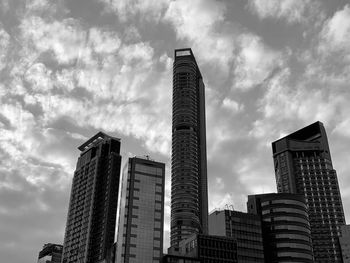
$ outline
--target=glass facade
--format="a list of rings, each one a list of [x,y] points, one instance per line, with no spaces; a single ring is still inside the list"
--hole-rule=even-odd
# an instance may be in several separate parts
[[[333,167],[326,132],[321,122],[316,122],[283,138],[272,143],[276,180],[278,192],[289,193],[297,193],[305,196],[306,200],[311,228],[311,233],[313,241],[313,249],[316,263],[327,262],[342,262],[340,246],[338,239],[340,235],[340,227],[345,224],[345,220],[339,187],[336,172]]]
[[[71,263],[78,262],[91,263],[109,259],[114,241],[116,213],[117,209],[121,161],[120,150],[120,140],[100,132],[78,148],[81,152],[73,179],[65,235],[63,250],[63,263]]]
[[[178,247],[180,241],[195,233],[207,233],[208,225],[208,208],[207,175],[206,140],[205,107],[204,85],[201,74],[191,49],[175,50],[175,56],[173,68],[173,87],[172,120],[172,167],[171,176],[172,180],[171,187],[171,247]]]
[[[219,211],[215,211],[209,215],[209,235],[217,235],[235,238],[237,241],[237,255],[238,263],[258,263],[256,262],[264,263],[264,255],[262,233],[261,219],[260,216],[231,210],[223,210]]]
[[[248,197],[248,212],[256,214],[261,216],[264,248],[265,260],[272,263],[287,262],[314,263],[310,226],[308,216],[307,207],[304,196],[293,194],[280,194],[273,194],[253,195]]]
[[[175,255],[164,255],[162,261],[164,263],[201,263],[202,261],[196,258],[190,257],[181,256]]]
[[[129,263],[136,262],[160,262],[163,250],[163,231],[164,209],[164,191],[165,169],[165,164],[135,157],[129,159],[128,167],[125,171],[123,177],[125,187],[123,190],[122,198],[125,198],[125,202],[121,208],[119,226],[118,245],[118,251],[117,262]]]
[[[237,242],[235,238],[219,236],[198,234],[193,234],[185,240],[181,241],[179,245],[180,251],[182,255],[198,258],[201,262],[206,263],[218,263],[216,262],[225,263],[237,263]]]

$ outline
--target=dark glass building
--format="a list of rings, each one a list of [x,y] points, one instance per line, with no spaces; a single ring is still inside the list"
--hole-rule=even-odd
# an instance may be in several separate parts
[[[237,243],[236,239],[228,237],[218,236],[199,234],[194,234],[179,243],[179,250],[182,255],[189,256],[198,259],[204,263],[212,263],[216,262],[225,263],[237,263]]]
[[[44,245],[42,250],[39,253],[38,259],[37,263],[61,263],[62,253],[63,246],[58,244],[55,244],[49,243]]]
[[[116,214],[118,199],[119,184],[121,160],[120,151],[120,139],[109,136],[101,132],[94,136],[78,148],[81,152],[73,178],[67,221],[65,235],[63,250],[63,263],[69,263],[78,262],[91,263],[102,262],[103,260],[110,261],[111,251],[114,241]]]
[[[129,159],[128,165],[124,169],[123,173],[122,188],[121,208],[119,220],[117,259],[117,263],[128,263],[141,262],[158,263],[162,260],[163,246],[164,199],[165,175],[165,164],[153,160],[135,157]]]
[[[311,234],[305,198],[301,195],[291,194],[272,194],[252,195],[248,196],[248,212],[255,214],[260,215],[262,220],[265,261],[271,263],[293,262],[304,263],[314,263],[312,248]]]
[[[162,263],[201,263],[202,261],[200,259],[192,257],[188,257],[179,255],[164,255],[162,261]]]
[[[179,49],[175,51],[175,56],[173,68],[173,96],[172,139],[171,204],[171,247],[178,247],[180,241],[185,239],[193,234],[203,233],[206,234],[208,227],[208,204],[207,181],[206,137],[204,85],[201,74],[191,49]]]
[[[316,263],[327,262],[342,262],[338,237],[340,236],[340,227],[345,224],[345,220],[340,192],[338,184],[337,174],[333,167],[325,128],[321,122],[316,122],[291,134],[272,143],[274,166],[278,192],[287,193],[297,193],[305,196],[309,214],[313,244],[313,249]]]
[[[209,235],[224,236],[234,238],[237,240],[237,251],[238,263],[264,263],[264,254],[262,233],[261,218],[259,215],[229,210],[213,211],[209,216]]]

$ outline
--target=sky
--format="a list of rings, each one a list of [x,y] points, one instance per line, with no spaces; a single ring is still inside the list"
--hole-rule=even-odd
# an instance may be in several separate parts
[[[79,152],[76,148],[99,131],[121,138],[123,163],[130,157],[147,155],[166,164],[165,248],[169,247],[171,125],[172,71],[174,49],[191,47],[203,76],[206,87],[206,108],[209,196],[209,210],[232,205],[235,210],[246,211],[247,194],[276,192],[271,146],[271,142],[316,121],[323,122],[327,132],[334,167],[337,171],[346,219],[350,221],[350,162],[350,2],[343,0],[156,0],[0,0],[0,257],[2,262],[12,263],[35,262],[44,243],[62,243],[64,234],[72,178]]]

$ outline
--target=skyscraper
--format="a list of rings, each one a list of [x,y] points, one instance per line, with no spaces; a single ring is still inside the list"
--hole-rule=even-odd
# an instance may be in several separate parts
[[[209,215],[209,235],[225,236],[237,239],[237,255],[238,263],[265,263],[264,256],[262,230],[261,219],[260,215],[229,210],[216,210]]]
[[[188,48],[175,50],[175,56],[173,68],[173,95],[172,140],[172,169],[171,176],[172,180],[171,189],[171,247],[178,247],[180,241],[187,238],[192,234],[207,233],[208,225],[208,204],[207,181],[206,137],[205,110],[205,104],[204,85],[201,74],[191,49]]]
[[[333,167],[326,132],[321,122],[316,122],[291,134],[272,143],[275,174],[278,192],[289,193],[297,193],[305,196],[306,202],[308,208],[314,254],[316,263],[327,262],[341,262],[341,254],[338,237],[340,236],[340,227],[345,224],[345,220],[339,187],[336,172]]]
[[[199,234],[193,234],[186,239],[181,241],[179,245],[180,249],[180,253],[185,256],[189,256],[199,260],[203,263],[212,263],[216,262],[225,263],[237,263],[237,241],[235,238],[229,237],[209,235]]]
[[[148,158],[146,159],[134,157],[129,159],[128,165],[123,170],[123,184],[120,210],[117,257],[116,263],[153,262],[159,263],[162,258],[163,248],[163,233],[164,211],[165,164],[153,161]]]
[[[62,253],[62,245],[49,243],[44,245],[42,250],[39,253],[38,259],[37,263],[61,263]]]
[[[343,263],[350,263],[350,225],[345,225],[341,226],[341,237],[339,237],[340,246],[341,246],[342,255]]]
[[[81,152],[76,168],[73,179],[65,235],[63,251],[63,263],[71,263],[76,262],[91,263],[102,262],[109,259],[114,240],[116,213],[118,198],[121,159],[120,152],[120,139],[109,136],[101,132],[94,136],[78,148]]]
[[[265,262],[272,263],[288,262],[309,263],[314,263],[313,256],[309,221],[308,217],[307,208],[304,196],[295,194],[285,193],[270,193],[272,194],[249,195],[247,205],[248,213],[256,214],[261,217],[264,248],[264,252]]]

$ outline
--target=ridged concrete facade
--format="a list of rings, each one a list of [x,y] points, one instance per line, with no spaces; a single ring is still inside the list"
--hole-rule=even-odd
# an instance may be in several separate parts
[[[272,143],[275,172],[278,192],[289,193],[297,193],[305,196],[309,214],[313,244],[313,249],[316,263],[338,263],[342,262],[341,251],[338,238],[341,234],[340,227],[345,224],[345,220],[336,171],[333,168],[326,132],[322,122],[316,122],[291,134]]]
[[[292,262],[301,263],[314,263],[313,258],[311,234],[306,203],[303,195],[287,194],[282,193],[278,194],[272,194],[252,195],[248,197],[248,212],[260,215],[262,220],[264,250],[265,262],[274,263]]]
[[[178,247],[179,242],[192,234],[207,233],[208,225],[208,204],[207,181],[206,137],[204,85],[201,74],[191,49],[180,49],[175,51],[175,56],[173,68],[173,107],[172,130],[172,163],[171,206],[171,247]]]

